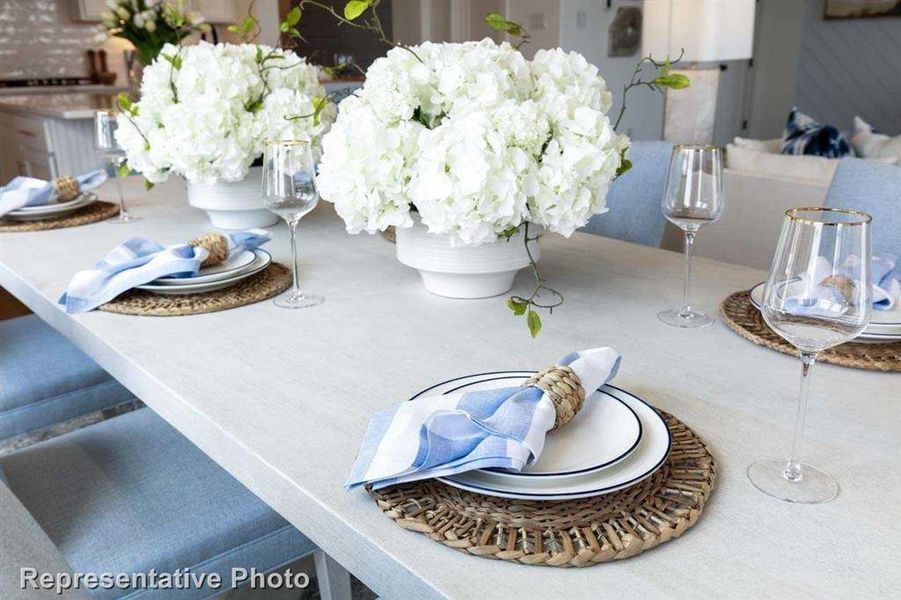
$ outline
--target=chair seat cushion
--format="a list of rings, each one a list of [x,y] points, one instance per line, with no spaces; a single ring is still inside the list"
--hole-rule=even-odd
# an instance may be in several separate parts
[[[134,399],[132,394],[72,344],[33,314],[0,322],[0,440],[115,405]]]
[[[39,523],[76,571],[124,573],[146,572],[154,568],[158,573],[190,568],[192,573],[218,572],[227,586],[231,567],[254,568],[263,573],[315,550],[311,542],[158,416],[144,408],[21,450],[0,459],[0,465],[10,488]],[[98,598],[122,597],[122,590],[94,590]],[[192,593],[179,592],[178,598],[206,597],[209,590],[196,590]],[[148,590],[134,594],[142,598],[163,594],[165,590]]]

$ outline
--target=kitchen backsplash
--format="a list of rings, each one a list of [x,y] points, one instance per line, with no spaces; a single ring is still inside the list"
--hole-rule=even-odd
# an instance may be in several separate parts
[[[97,43],[94,39],[98,31],[96,23],[75,22],[73,18],[73,0],[0,0],[0,79],[16,79],[42,77],[71,77],[86,76],[88,72],[86,50],[103,48],[107,51],[109,69],[118,74],[116,85],[126,85],[126,80],[123,50],[131,46],[123,40],[112,39],[104,43]]]

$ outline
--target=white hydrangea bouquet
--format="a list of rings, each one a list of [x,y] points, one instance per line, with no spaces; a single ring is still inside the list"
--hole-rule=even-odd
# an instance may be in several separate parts
[[[323,197],[334,203],[350,234],[413,226],[413,210],[432,234],[448,234],[453,245],[476,245],[493,242],[527,222],[568,237],[594,214],[604,213],[607,186],[619,169],[630,140],[615,133],[606,114],[613,100],[597,70],[579,54],[540,49],[531,62],[509,44],[486,39],[480,42],[434,44],[392,49],[369,68],[362,91],[341,103],[340,113],[331,132],[325,136],[318,183]]]
[[[126,153],[127,167],[141,173],[150,184],[165,181],[172,174],[180,175],[191,183],[235,182],[244,179],[253,163],[262,155],[266,139],[296,139],[310,142],[317,154],[323,134],[327,132],[336,112],[334,105],[324,102],[325,90],[319,82],[319,70],[291,51],[254,44],[212,44],[200,42],[191,46],[166,45],[156,60],[144,70],[140,101],[133,103],[120,96],[120,105],[128,119],[116,131],[117,140]],[[307,113],[316,114],[316,118],[289,118]]]

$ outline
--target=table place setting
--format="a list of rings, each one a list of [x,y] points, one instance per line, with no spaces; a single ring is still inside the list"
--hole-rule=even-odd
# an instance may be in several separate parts
[[[100,221],[115,215],[118,209],[115,205],[100,201],[92,191],[102,185],[109,177],[104,170],[100,169],[76,176],[58,177],[50,181],[24,176],[17,176],[0,189],[0,232],[34,231],[81,225]]]
[[[818,360],[847,367],[894,372],[901,372],[901,283],[895,255],[872,256],[870,249],[870,218],[867,214],[847,209],[799,208],[787,210],[779,243],[768,279],[747,291],[736,292],[722,301],[720,309],[725,325],[752,342],[787,354],[798,355],[809,332],[823,343],[817,345]],[[840,257],[831,262],[826,256]]]
[[[260,247],[272,238],[267,230],[257,229],[240,232],[204,234],[186,243],[167,246],[139,237],[134,237],[117,246],[92,268],[75,273],[60,302],[68,313],[86,312],[94,309],[138,315],[169,315],[194,314],[244,305],[271,297],[287,288],[291,280],[288,269],[272,260],[271,255]]]
[[[621,356],[610,347],[573,352],[543,371],[488,372],[459,377],[430,386],[396,407],[379,413],[371,421],[346,484],[347,489],[366,487],[382,511],[404,528],[427,534],[432,540],[477,556],[552,566],[586,566],[635,555],[681,534],[697,520],[715,483],[715,461],[700,439],[676,418],[659,411],[637,396],[609,384],[619,370]]]

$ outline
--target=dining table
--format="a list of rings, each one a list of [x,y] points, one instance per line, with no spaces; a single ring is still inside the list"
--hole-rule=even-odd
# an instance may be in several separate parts
[[[544,330],[532,340],[523,318],[512,315],[503,298],[459,300],[434,296],[424,289],[418,273],[395,260],[395,247],[380,235],[349,235],[330,204],[324,201],[299,224],[301,288],[325,296],[324,305],[302,310],[284,310],[267,301],[214,313],[172,317],[131,316],[98,311],[68,315],[57,302],[72,277],[129,237],[138,235],[162,243],[184,242],[212,229],[205,213],[188,205],[184,181],[175,178],[146,192],[139,177],[124,182],[129,209],[143,220],[125,225],[106,223],[46,231],[0,234],[0,285],[81,349],[194,444],[383,598],[601,598],[896,597],[901,586],[901,376],[824,364],[816,366],[801,458],[833,475],[841,487],[837,499],[821,505],[800,505],[778,501],[756,490],[745,475],[749,464],[761,458],[787,456],[795,420],[800,365],[798,359],[748,342],[718,321],[704,329],[688,330],[664,325],[656,314],[680,303],[684,258],[678,253],[582,233],[544,236],[539,268],[551,285],[564,294],[566,303],[543,316]],[[716,461],[716,486],[695,526],[678,538],[632,558],[585,568],[536,567],[480,558],[447,547],[394,524],[363,489],[348,491],[343,487],[371,417],[434,384],[471,373],[544,368],[571,351],[611,345],[624,357],[614,383],[677,417],[703,439]],[[724,297],[764,280],[764,271],[696,257],[692,274],[692,304],[715,315]],[[288,231],[279,223],[266,247],[280,263],[290,264]],[[517,275],[514,291],[529,293],[533,276],[527,268]],[[107,182],[98,195],[114,199],[114,188]],[[603,218],[628,218],[627,208]]]

